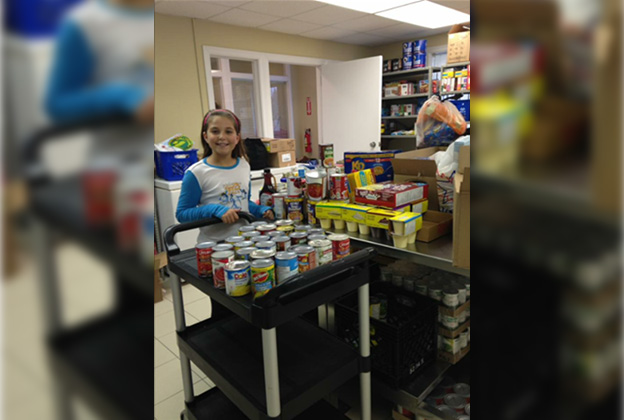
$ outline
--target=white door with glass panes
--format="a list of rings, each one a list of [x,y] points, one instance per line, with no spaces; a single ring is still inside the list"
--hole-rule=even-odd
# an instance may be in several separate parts
[[[380,150],[380,130],[382,75],[382,56],[377,56],[352,61],[332,63],[320,67],[321,73],[321,115],[322,133],[319,144],[333,143],[334,147],[334,158],[336,162],[342,160],[346,151],[365,151]]]

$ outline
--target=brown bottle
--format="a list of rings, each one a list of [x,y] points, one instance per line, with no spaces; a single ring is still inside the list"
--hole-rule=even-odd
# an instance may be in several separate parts
[[[278,192],[277,191],[275,177],[271,174],[270,169],[264,169],[264,184],[260,192],[260,205],[273,207],[273,194]]]

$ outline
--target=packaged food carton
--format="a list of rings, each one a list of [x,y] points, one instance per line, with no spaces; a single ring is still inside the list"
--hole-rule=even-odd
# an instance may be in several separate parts
[[[376,184],[356,189],[355,202],[365,204],[380,206],[388,208],[395,208],[407,204],[413,203],[427,197],[428,193],[428,184],[420,182],[407,182],[398,184],[392,183],[380,184]]]
[[[387,151],[367,152],[345,152],[344,157],[345,173],[349,174],[350,173],[360,171],[366,169],[371,169],[377,182],[384,182],[393,180],[394,173],[391,161],[401,150],[385,150]]]
[[[447,64],[452,64],[462,62],[470,61],[470,22],[454,25],[449,32],[448,36],[447,51]]]

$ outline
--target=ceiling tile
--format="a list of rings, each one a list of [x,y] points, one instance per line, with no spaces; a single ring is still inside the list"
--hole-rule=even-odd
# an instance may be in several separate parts
[[[230,10],[216,16],[214,16],[209,20],[219,23],[239,26],[256,27],[278,20],[279,20],[279,17],[271,16],[241,9],[230,9]]]
[[[186,17],[203,19],[223,13],[231,9],[231,8],[224,6],[215,4],[211,2],[199,1],[160,1],[155,4],[155,12],[168,15],[181,16]]]
[[[322,25],[331,25],[348,20],[366,16],[367,14],[360,12],[330,5],[327,5],[313,10],[292,16],[293,19],[317,24]]]
[[[226,6],[233,7],[238,7],[247,3],[250,3],[250,1],[233,1],[235,0],[229,1],[225,0],[219,1],[208,0],[212,3],[214,3]]]
[[[333,41],[350,44],[365,45],[369,46],[372,45],[379,45],[384,44],[389,42],[388,38],[368,34],[364,33],[356,33],[349,36],[338,38],[333,39]]]
[[[260,29],[273,31],[292,34],[300,34],[304,32],[311,31],[322,27],[322,26],[306,22],[292,20],[290,19],[283,19],[258,27]]]
[[[318,8],[323,7],[323,3],[312,1],[251,1],[239,8],[243,9],[281,17],[288,17],[306,12]]]
[[[356,32],[334,27],[324,27],[311,31],[300,34],[305,37],[328,40],[333,40],[340,37],[344,37],[348,35],[354,34]]]
[[[373,35],[377,35],[389,37],[393,38],[399,36],[410,36],[426,28],[416,26],[403,23],[396,23],[395,25],[367,32]]]
[[[368,15],[366,16],[334,24],[333,26],[336,26],[350,30],[362,32],[369,32],[373,30],[395,25],[398,23],[393,20],[381,17],[374,15]]]
[[[459,11],[465,13],[470,14],[470,0],[429,0],[435,3],[439,4]]]

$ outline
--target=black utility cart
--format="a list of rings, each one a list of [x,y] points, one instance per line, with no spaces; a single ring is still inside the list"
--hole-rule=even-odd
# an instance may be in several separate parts
[[[342,259],[297,275],[287,282],[269,291],[266,295],[254,300],[251,294],[241,297],[230,297],[222,290],[213,287],[212,280],[198,277],[195,249],[180,251],[173,238],[179,232],[221,222],[218,218],[170,226],[165,233],[165,242],[171,271],[212,298],[212,318],[189,327],[186,326],[180,280],[174,275],[172,286],[173,299],[185,397],[185,408],[181,415],[189,419],[251,419],[255,420],[278,419],[338,420],[347,418],[322,398],[355,376],[360,374],[362,419],[371,419],[369,300],[369,261],[377,252],[372,248],[366,248]],[[356,289],[359,290],[360,341],[362,345],[359,353],[333,335],[301,316]],[[217,386],[201,395],[194,395],[191,377],[190,361],[194,362]],[[249,223],[255,220],[250,214],[240,213]]]

